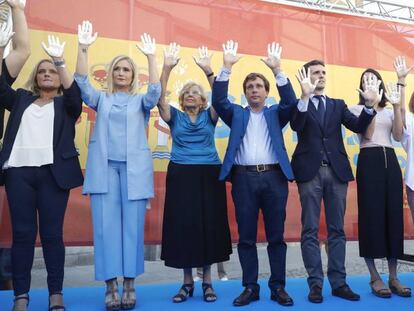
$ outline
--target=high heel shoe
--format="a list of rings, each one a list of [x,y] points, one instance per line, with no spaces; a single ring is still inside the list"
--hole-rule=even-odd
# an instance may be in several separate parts
[[[214,302],[217,300],[217,296],[214,291],[211,283],[202,283],[203,294],[203,298],[205,302]],[[208,293],[207,291],[210,289],[210,290]]]
[[[66,309],[64,305],[62,304],[56,304],[51,306],[51,304],[50,300],[51,296],[56,295],[64,296],[63,295],[61,292],[56,292],[58,293],[54,293],[50,295],[49,296],[49,303],[48,310],[51,311],[57,310],[61,311],[65,311]]]
[[[179,293],[177,294],[173,297],[173,302],[176,303],[180,303],[186,301],[188,296],[191,297],[193,297],[194,287],[194,283],[189,283],[191,284],[183,284],[180,289]]]
[[[134,279],[132,278],[124,278],[123,288],[123,292],[121,302],[121,309],[124,310],[130,310],[135,308],[136,302],[136,295],[134,285]]]
[[[26,295],[20,295],[15,297],[14,299],[14,303],[12,311],[26,311],[28,308],[29,301],[29,297],[28,294],[24,294]],[[23,306],[23,303],[17,302],[21,300],[26,300],[26,304],[27,305]]]
[[[105,303],[106,311],[117,311],[121,309],[121,302],[118,290],[118,284],[116,279],[113,280],[105,282],[107,283],[107,289],[105,293]]]

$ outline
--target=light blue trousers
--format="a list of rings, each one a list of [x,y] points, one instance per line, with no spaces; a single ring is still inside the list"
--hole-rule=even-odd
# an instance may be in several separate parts
[[[119,276],[131,278],[135,278],[144,272],[144,226],[147,200],[128,200],[127,195],[127,183],[126,162],[109,161],[108,177],[109,183],[109,191],[104,194],[91,194],[91,200],[94,235],[94,246],[95,276],[96,280],[108,280]]]

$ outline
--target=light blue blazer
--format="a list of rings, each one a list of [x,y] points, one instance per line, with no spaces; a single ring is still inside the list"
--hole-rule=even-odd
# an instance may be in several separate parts
[[[149,84],[147,93],[143,95],[139,94],[131,95],[122,98],[128,99],[127,110],[127,176],[128,200],[140,200],[154,197],[153,176],[153,164],[151,151],[148,145],[146,134],[150,110],[157,104],[161,93],[161,83]],[[83,194],[100,194],[108,192],[108,140],[109,116],[113,103],[120,99],[119,94],[109,94],[103,91],[98,91],[91,86],[87,76],[75,75],[75,79],[79,86],[82,98],[86,105],[97,111],[96,121],[92,136],[89,141],[88,158],[87,156],[85,179],[83,189]]]

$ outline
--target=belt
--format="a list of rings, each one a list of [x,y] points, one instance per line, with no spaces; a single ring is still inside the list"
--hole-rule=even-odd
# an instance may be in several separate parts
[[[262,172],[278,170],[280,169],[280,165],[278,164],[259,164],[257,165],[233,165],[233,168],[234,172]]]
[[[330,163],[328,161],[324,160],[321,161],[321,166],[324,167],[326,167],[330,165]]]

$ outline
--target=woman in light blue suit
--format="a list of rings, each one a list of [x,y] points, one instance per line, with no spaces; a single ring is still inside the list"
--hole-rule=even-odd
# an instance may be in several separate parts
[[[97,119],[93,134],[90,140],[83,193],[90,194],[93,220],[95,255],[95,276],[97,280],[105,280],[107,287],[105,302],[106,310],[132,309],[135,305],[136,299],[134,285],[135,278],[144,272],[144,258],[143,254],[144,240],[144,223],[147,200],[154,196],[152,159],[146,136],[146,129],[150,111],[158,102],[161,91],[155,58],[155,41],[145,34],[141,37],[142,45],[137,47],[148,57],[149,79],[148,91],[145,95],[135,94],[138,73],[136,66],[130,57],[122,55],[115,57],[110,64],[108,72],[108,89],[104,91],[96,91],[88,81],[87,49],[96,39],[97,35],[92,33],[92,25],[87,21],[78,27],[79,44],[75,78],[81,90],[82,98],[87,105],[97,111]],[[118,291],[117,276],[123,277],[123,292],[121,300]]]

